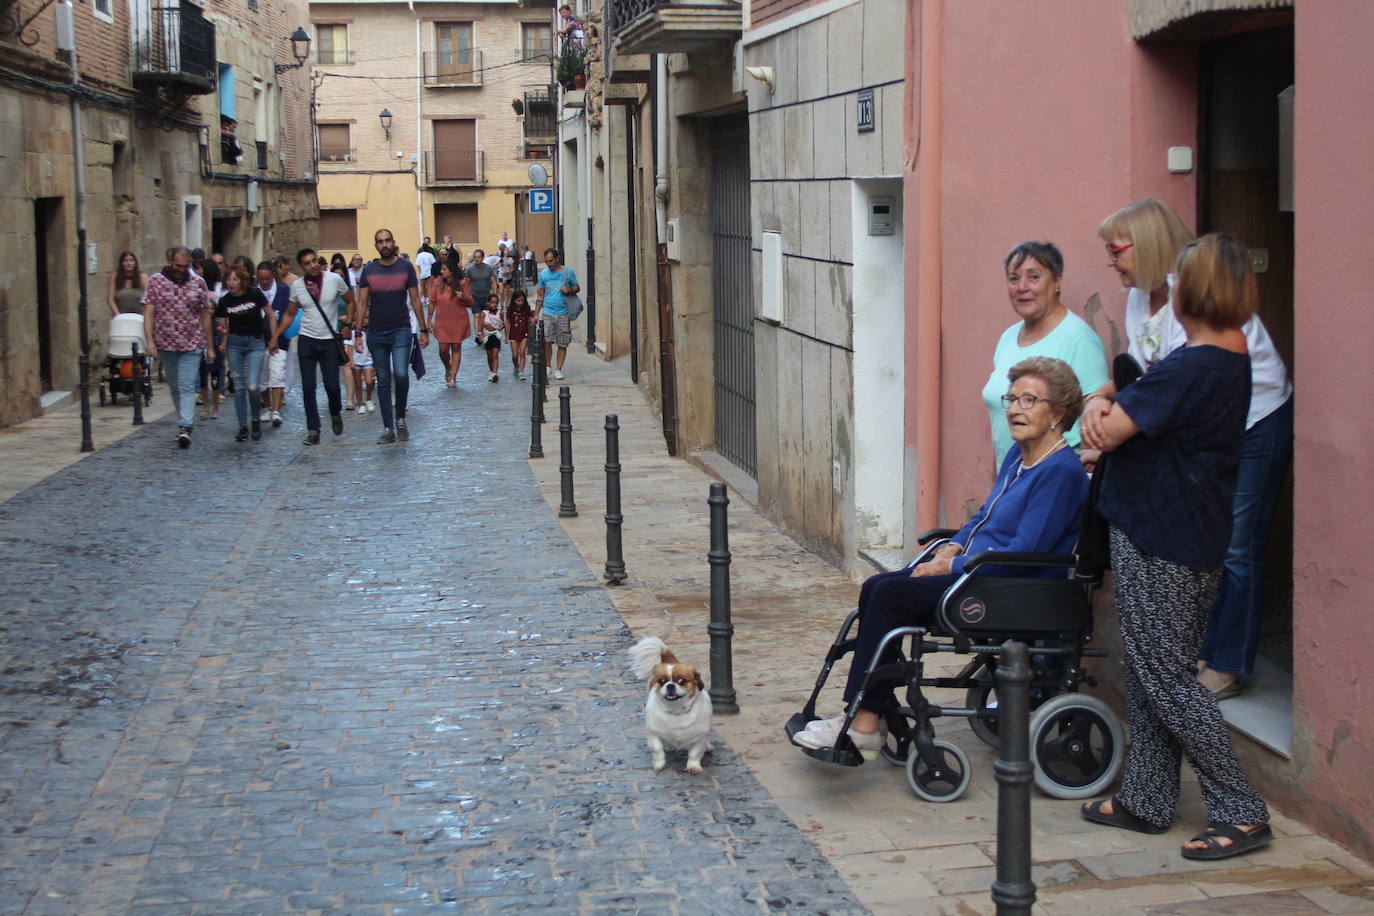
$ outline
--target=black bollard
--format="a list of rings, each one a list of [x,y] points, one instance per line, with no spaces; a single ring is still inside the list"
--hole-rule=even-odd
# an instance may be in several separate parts
[[[1029,651],[1023,642],[1009,641],[1003,644],[997,671],[999,758],[995,764],[995,778],[998,784],[997,853],[996,877],[990,892],[999,916],[1019,916],[1030,913],[1036,897],[1031,871],[1030,796],[1034,770],[1029,758]]]
[[[574,499],[574,470],[572,454],[572,428],[570,410],[571,395],[569,386],[564,385],[559,387],[559,424],[560,458],[561,499],[558,517],[574,517],[578,515]]]
[[[731,620],[730,577],[731,556],[728,545],[728,526],[727,509],[729,502],[724,483],[711,483],[708,501],[710,508],[710,547],[708,555],[710,566],[710,620],[707,627],[710,638],[710,651],[711,686],[709,692],[715,713],[736,715],[739,710],[733,683],[731,643],[734,629]]]
[[[528,457],[532,459],[544,457],[542,442],[542,400],[540,388],[540,368],[542,349],[542,335],[536,325],[531,338],[534,348],[533,362],[534,374],[531,386],[532,396],[530,446]]]
[[[605,419],[606,462],[604,468],[606,475],[606,512],[605,516],[607,553],[603,577],[610,584],[621,584],[627,577],[622,548],[622,537],[623,517],[621,513],[619,445],[618,439],[619,431],[618,415],[609,413]]]
[[[133,415],[132,426],[144,425],[143,411],[144,383],[144,371],[143,358],[138,345],[135,341],[132,345],[133,375]]]
[[[541,424],[545,422],[544,403],[547,399],[545,391],[548,382],[544,348],[544,333],[541,321],[536,327],[533,388],[535,393],[534,402],[537,421]]]

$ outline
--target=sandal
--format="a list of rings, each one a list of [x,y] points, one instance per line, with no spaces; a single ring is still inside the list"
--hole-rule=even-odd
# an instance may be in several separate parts
[[[1081,808],[1081,816],[1088,821],[1142,833],[1156,835],[1165,833],[1171,828],[1167,826],[1157,826],[1146,821],[1129,812],[1122,804],[1117,797],[1113,796],[1110,801],[1114,808],[1114,812],[1108,813],[1101,811],[1107,799],[1084,804]]]
[[[1220,860],[1243,854],[1268,845],[1273,839],[1273,832],[1268,824],[1260,825],[1257,829],[1249,831],[1240,826],[1211,821],[1205,829],[1190,840],[1206,843],[1206,847],[1202,849],[1183,847],[1180,852],[1184,858],[1196,860]],[[1218,841],[1222,838],[1232,840],[1230,845],[1222,846]]]

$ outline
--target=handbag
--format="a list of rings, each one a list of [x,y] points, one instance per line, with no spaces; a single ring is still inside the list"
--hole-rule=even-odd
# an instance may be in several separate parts
[[[570,321],[575,320],[579,317],[583,310],[583,304],[580,298],[577,294],[565,294],[564,299],[567,309],[567,315]]]

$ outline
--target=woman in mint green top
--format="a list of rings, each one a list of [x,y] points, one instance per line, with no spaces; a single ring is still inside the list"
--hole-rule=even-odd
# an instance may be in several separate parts
[[[1001,335],[994,352],[992,371],[981,395],[988,409],[995,453],[995,467],[1000,466],[1013,443],[1000,398],[1005,393],[1007,372],[1020,361],[1037,355],[1062,360],[1074,370],[1082,391],[1093,391],[1109,378],[1106,358],[1100,338],[1084,320],[1067,309],[1060,299],[1060,283],[1063,271],[1063,256],[1054,244],[1046,242],[1023,242],[1013,249],[1004,261],[1009,299],[1013,309],[1022,320],[1011,326]],[[1074,449],[1079,446],[1079,428],[1076,422],[1065,437]]]

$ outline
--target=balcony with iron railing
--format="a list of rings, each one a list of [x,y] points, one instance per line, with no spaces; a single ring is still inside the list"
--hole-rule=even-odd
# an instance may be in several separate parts
[[[355,63],[356,57],[355,51],[347,48],[318,48],[316,52],[316,63],[323,66],[338,65],[350,65]]]
[[[554,101],[547,91],[533,90],[524,94],[523,132],[526,143],[534,143],[555,138],[557,134],[556,110]]]
[[[479,150],[468,149],[464,150],[431,150],[424,153],[424,163],[425,181],[427,185],[471,186],[484,184],[484,153]]]
[[[554,58],[554,51],[552,45],[544,44],[528,45],[515,50],[515,59],[517,63],[523,63],[547,66]]]
[[[216,26],[205,19],[200,8],[188,1],[179,4],[159,7],[134,5],[132,79],[135,87],[142,90],[163,88],[190,95],[209,94],[217,88]]]
[[[423,52],[424,85],[429,88],[468,87],[479,87],[483,84],[482,53],[479,49],[460,48],[452,51]]]
[[[616,52],[626,54],[659,53],[691,53],[720,43],[738,40],[743,30],[743,6],[741,0],[688,0],[684,2],[669,2],[665,0],[606,0],[607,31],[612,37]]]

